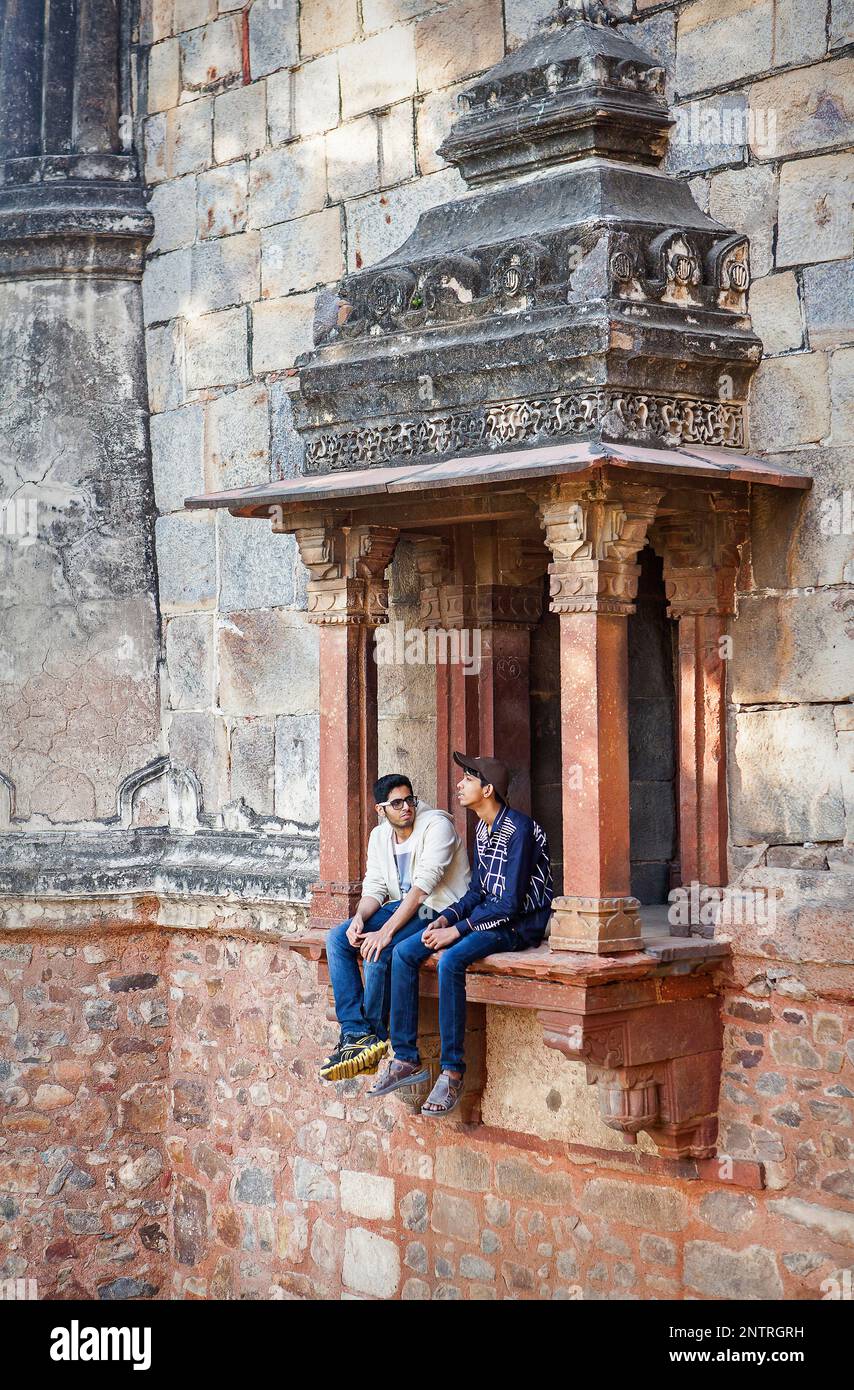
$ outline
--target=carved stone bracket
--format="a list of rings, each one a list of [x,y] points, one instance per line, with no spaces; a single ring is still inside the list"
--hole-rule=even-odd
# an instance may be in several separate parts
[[[663,1156],[675,1159],[711,1157],[715,1151],[722,1042],[719,1001],[707,974],[645,981],[630,993],[614,984],[590,988],[579,1011],[561,1012],[550,1009],[538,1011],[546,1044],[560,1051],[567,1059],[584,1063],[588,1084],[596,1084],[602,1122],[622,1134],[628,1144],[636,1144],[639,1131],[648,1131]]]
[[[540,506],[548,546],[554,556],[549,566],[551,610],[558,613],[589,612],[627,614],[633,613],[639,568],[634,559],[645,542],[647,530],[653,519],[662,489],[639,484],[598,482],[590,483],[562,482],[553,486]]]
[[[633,1145],[642,1130],[650,1135],[662,1156],[674,1160],[707,1159],[715,1154],[722,1050],[722,1027],[716,970],[729,954],[729,945],[719,942],[671,943],[666,939],[650,942],[646,951],[592,963],[588,957],[556,955],[545,947],[519,954],[509,953],[475,963],[466,973],[466,995],[473,1027],[471,1038],[474,1087],[483,1085],[483,1006],[518,1009],[534,1013],[543,1030],[544,1042],[571,1062],[584,1065],[587,1083],[597,1088],[601,1121]],[[435,1033],[435,1013],[429,1010],[439,991],[436,959],[426,962],[420,977],[423,1033]],[[309,951],[323,946],[323,936],[309,934],[296,948]],[[422,1054],[427,1063],[438,1054],[435,1038]],[[326,982],[329,970],[323,961],[320,980]]]
[[[311,576],[308,587],[308,622],[322,624],[362,623],[374,627],[387,621],[387,587],[384,576],[392,557],[399,533],[396,528],[378,526],[338,527],[327,520],[308,521],[295,532],[302,559]]]

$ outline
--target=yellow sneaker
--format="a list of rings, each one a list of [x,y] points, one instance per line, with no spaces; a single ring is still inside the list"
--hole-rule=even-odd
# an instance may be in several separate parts
[[[368,1034],[358,1038],[350,1036],[344,1038],[336,1054],[333,1054],[321,1068],[321,1077],[327,1081],[337,1081],[351,1079],[360,1074],[370,1074],[376,1071],[389,1046],[388,1041],[379,1039],[375,1034]]]

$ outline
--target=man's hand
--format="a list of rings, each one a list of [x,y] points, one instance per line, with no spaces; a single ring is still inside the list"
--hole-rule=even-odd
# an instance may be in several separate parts
[[[380,954],[391,942],[394,934],[388,930],[387,925],[374,932],[363,934],[360,945],[361,954],[366,963],[378,959]]]
[[[460,938],[460,933],[457,926],[447,924],[444,918],[439,917],[422,934],[422,941],[424,945],[436,950],[447,947]]]
[[[364,921],[357,913],[352,919],[347,929],[346,936],[350,944],[354,947],[360,946],[364,933]]]

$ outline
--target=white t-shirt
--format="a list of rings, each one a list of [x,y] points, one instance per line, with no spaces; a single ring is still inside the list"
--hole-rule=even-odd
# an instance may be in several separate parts
[[[395,839],[394,846],[398,876],[400,885],[401,898],[411,889],[411,870],[412,854],[410,838],[400,843]]]

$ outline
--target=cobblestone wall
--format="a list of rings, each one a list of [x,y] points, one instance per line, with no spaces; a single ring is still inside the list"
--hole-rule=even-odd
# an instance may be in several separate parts
[[[724,1153],[710,1181],[666,1176],[624,1148],[601,1155],[487,1127],[472,1129],[413,1117],[404,1100],[368,1100],[365,1079],[325,1086],[316,1077],[317,1058],[334,1039],[315,965],[284,946],[213,934],[133,932],[0,943],[0,1018],[7,1111],[0,1161],[0,1277],[38,1276],[41,1297],[197,1297],[608,1298],[819,1298],[854,1260],[851,1171],[854,1106],[854,1016],[843,1006],[825,1007],[789,993],[732,995],[727,1004]],[[740,1158],[765,1162],[769,1189],[756,1191],[757,1169]]]

